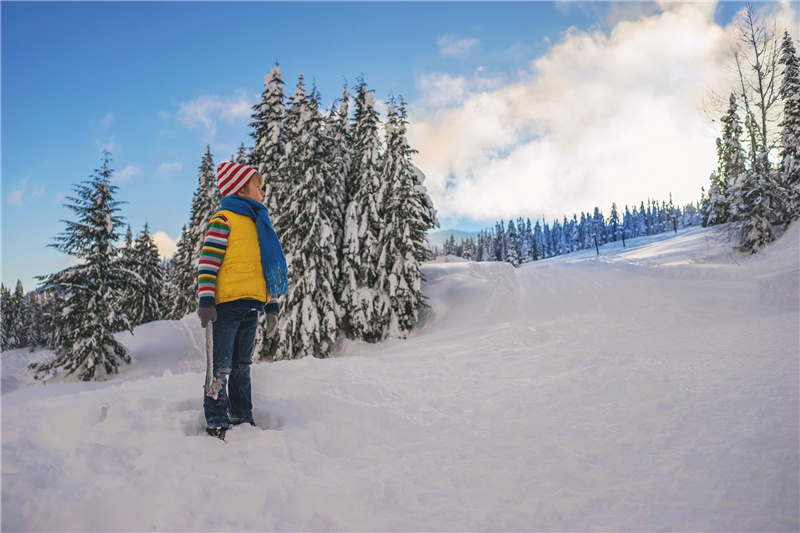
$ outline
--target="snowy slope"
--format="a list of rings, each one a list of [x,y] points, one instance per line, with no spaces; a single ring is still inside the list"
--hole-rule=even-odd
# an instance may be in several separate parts
[[[797,531],[800,527],[800,454],[798,365],[800,360],[800,227],[794,227],[763,254],[746,258],[734,252],[710,230],[697,229],[602,247],[599,257],[591,250],[513,268],[499,263],[447,262],[425,264],[425,290],[432,308],[412,338],[375,345],[348,343],[338,358],[258,364],[253,367],[256,428],[237,427],[224,442],[205,436],[201,404],[203,374],[202,335],[196,318],[149,324],[121,337],[137,359],[114,383],[31,385],[23,369],[29,355],[22,351],[3,353],[2,440],[2,530],[129,531],[327,530],[386,531],[624,530]]]

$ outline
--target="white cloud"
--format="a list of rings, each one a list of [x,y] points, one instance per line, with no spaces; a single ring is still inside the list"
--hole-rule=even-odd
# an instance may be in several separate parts
[[[157,231],[151,235],[158,250],[160,257],[165,258],[171,257],[177,249],[177,245],[176,241],[163,231]]]
[[[194,100],[180,104],[176,119],[177,123],[194,129],[203,129],[206,135],[212,139],[217,129],[217,121],[221,120],[230,124],[248,120],[252,111],[251,106],[259,98],[248,95],[245,90],[240,89],[232,95],[225,96],[211,95],[204,95]]]
[[[7,204],[15,206],[22,206],[26,197],[30,195],[39,196],[43,195],[46,192],[43,186],[29,181],[29,177],[26,177],[21,180],[12,186],[11,190],[6,195]]]
[[[162,177],[169,175],[182,169],[182,163],[178,162],[173,162],[169,163],[164,163],[159,165],[156,171],[156,176]]]
[[[129,165],[123,169],[114,173],[113,180],[118,183],[125,183],[129,182],[135,176],[141,174],[141,167],[133,165]]]
[[[422,100],[413,104],[409,132],[410,144],[419,150],[414,162],[427,175],[426,184],[441,217],[464,217],[476,220],[510,219],[520,216],[558,218],[599,207],[607,213],[613,201],[621,208],[652,198],[665,201],[671,192],[677,204],[699,199],[701,185],[707,187],[708,174],[716,167],[715,141],[698,108],[708,85],[721,79],[718,57],[726,42],[726,32],[712,21],[709,7],[683,3],[669,6],[667,11],[635,21],[621,21],[609,33],[585,33],[572,29],[513,82],[489,90],[479,87],[477,80],[434,74],[417,78]]]
[[[475,38],[459,39],[454,35],[445,35],[438,38],[436,42],[439,47],[441,55],[445,57],[462,56],[468,55],[471,49],[481,42]]]
[[[115,120],[114,114],[109,112],[100,120],[100,124],[105,128],[108,129]]]

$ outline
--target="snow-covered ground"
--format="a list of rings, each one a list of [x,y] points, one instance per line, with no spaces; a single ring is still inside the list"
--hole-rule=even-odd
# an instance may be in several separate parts
[[[212,531],[247,530],[439,531],[574,530],[798,531],[800,527],[800,372],[800,224],[763,253],[749,258],[736,253],[711,230],[698,229],[604,246],[599,257],[591,250],[521,266],[457,261],[425,264],[425,291],[433,308],[412,338],[375,345],[349,343],[339,357],[258,364],[253,367],[256,427],[236,427],[224,442],[205,435],[201,403],[204,366],[202,332],[194,315],[179,322],[156,322],[119,336],[136,358],[113,382],[33,385],[23,369],[32,355],[20,350],[2,354],[2,530],[7,531]]]

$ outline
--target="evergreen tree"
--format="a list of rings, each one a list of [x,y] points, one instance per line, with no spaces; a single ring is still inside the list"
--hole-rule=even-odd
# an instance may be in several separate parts
[[[12,349],[10,345],[9,338],[10,328],[13,321],[11,313],[11,295],[9,290],[4,284],[0,283],[0,314],[2,315],[2,319],[0,322],[0,351],[6,351]]]
[[[373,93],[367,89],[365,82],[361,79],[357,87],[357,96],[355,102],[355,123],[353,127],[353,165],[346,187],[348,201],[344,226],[344,243],[341,274],[342,290],[339,300],[343,311],[343,327],[348,338],[375,342],[381,341],[386,313],[384,294],[377,286],[379,276],[378,267],[380,250],[379,239],[383,230],[380,209],[383,203],[383,190],[380,180],[381,170],[379,126]]]
[[[247,152],[243,142],[240,146],[236,155],[231,157],[231,161],[235,163],[243,165],[247,165]]]
[[[18,279],[12,299],[13,313],[14,319],[10,328],[11,336],[14,340],[14,348],[23,348],[29,346],[29,342],[27,336],[27,330],[25,322],[25,294],[22,282]]]
[[[766,153],[762,153],[753,159],[756,163],[753,168],[749,169],[734,182],[731,197],[735,199],[731,206],[731,213],[735,222],[735,229],[738,239],[739,248],[744,252],[757,253],[776,238],[775,229],[785,204],[785,198],[782,194],[783,190],[776,184],[775,170],[771,169]]]
[[[138,289],[133,295],[129,303],[131,321],[134,326],[158,320],[162,318],[161,306],[164,277],[162,265],[158,255],[158,249],[149,231],[147,222],[135,242],[134,251],[136,261],[132,268],[133,273],[140,283]]]
[[[25,337],[28,345],[32,349],[38,346],[42,346],[45,344],[43,311],[39,294],[34,290],[25,296],[24,307],[24,318],[23,322],[25,329]]]
[[[221,197],[216,181],[216,171],[209,145],[207,147],[198,170],[198,184],[193,196],[189,224],[183,228],[174,260],[170,280],[174,292],[172,305],[167,314],[168,319],[178,320],[197,310],[197,264],[209,220],[219,209]]]
[[[745,155],[740,141],[742,133],[735,93],[730,94],[728,113],[720,119],[723,125],[722,136],[716,140],[718,160],[719,161],[717,171],[711,175],[711,185],[709,189],[709,196],[708,213],[706,224],[711,225],[724,223],[730,221],[728,186],[745,171]]]
[[[131,330],[128,318],[117,306],[128,279],[118,269],[116,258],[118,253],[113,244],[118,238],[117,229],[123,225],[122,218],[117,215],[119,202],[113,199],[118,187],[109,184],[113,172],[108,166],[110,154],[104,151],[104,161],[93,177],[74,188],[78,196],[67,198],[73,203],[65,205],[78,216],[78,222],[66,221],[66,230],[55,238],[55,243],[49,246],[80,259],[83,263],[46,277],[44,286],[59,296],[58,304],[53,307],[59,311],[52,322],[61,332],[57,355],[52,361],[31,365],[39,379],[46,379],[61,371],[86,381],[100,379],[117,372],[120,364],[131,362],[130,352],[114,338],[114,334],[125,329]]]
[[[421,286],[423,279],[419,258],[425,254],[426,232],[434,226],[430,218],[430,200],[412,163],[412,155],[417,152],[409,146],[406,135],[408,122],[405,104],[401,97],[398,103],[391,99],[388,109],[388,120],[385,126],[386,136],[386,148],[383,158],[381,180],[386,186],[385,200],[383,210],[383,227],[380,236],[381,252],[378,265],[379,287],[389,298],[389,316],[382,336],[405,338],[418,319],[419,310],[425,306]]]
[[[16,288],[13,294],[3,284],[2,291],[2,307],[3,341],[3,350],[9,350],[21,348],[27,346],[26,331],[24,323],[24,290],[21,281],[17,280]]]
[[[137,325],[135,318],[134,303],[137,295],[142,289],[142,281],[135,272],[137,259],[133,246],[133,236],[130,224],[127,227],[124,246],[120,250],[119,258],[117,260],[117,268],[127,276],[129,281],[124,287],[121,299],[121,308],[128,317],[132,328]]]
[[[284,216],[293,223],[285,225],[280,240],[287,256],[289,285],[279,326],[273,359],[295,359],[310,355],[327,358],[338,336],[338,311],[335,293],[338,276],[337,253],[332,219],[338,207],[327,194],[326,181],[332,176],[323,129],[323,118],[318,109],[318,94],[306,95],[301,77],[297,91],[290,101],[292,106],[287,111],[287,142],[282,171],[291,185],[287,190]]]
[[[487,232],[482,233],[482,252],[480,257],[480,261],[485,262],[494,261],[494,247],[492,235],[489,231],[485,231]]]
[[[800,63],[791,37],[786,30],[781,47],[780,64],[784,65],[780,93],[784,103],[783,118],[780,124],[782,134],[780,155],[781,159],[780,167],[781,181],[788,197],[783,222],[788,222],[800,217]]]
[[[554,256],[553,248],[553,244],[551,230],[544,217],[542,221],[543,231],[543,258],[550,258]]]
[[[465,238],[463,245],[463,258],[469,261],[473,260],[475,252],[474,246],[475,248],[474,242],[472,238]]]
[[[330,171],[330,177],[326,181],[326,193],[336,207],[331,219],[339,262],[340,264],[344,238],[344,217],[347,205],[346,184],[351,171],[353,162],[352,143],[350,132],[349,111],[349,96],[348,89],[345,85],[341,98],[338,101],[339,107],[334,106],[326,120],[326,129],[328,145],[327,149]]]
[[[533,235],[533,250],[534,260],[540,260],[545,258],[545,251],[544,238],[542,230],[538,219],[534,226]]]
[[[285,102],[284,84],[280,67],[276,61],[276,66],[271,70],[270,74],[264,77],[265,86],[261,102],[253,106],[252,121],[249,126],[255,129],[250,134],[255,140],[255,146],[248,156],[247,165],[257,170],[264,178],[265,204],[268,208],[273,226],[279,230],[281,210],[284,206],[284,191],[287,186],[281,172],[281,162],[284,158],[285,140],[284,128]]]
[[[516,227],[513,220],[510,220],[508,226],[506,234],[505,256],[503,260],[511,264],[515,267],[519,266],[520,262],[517,247],[517,236]]]

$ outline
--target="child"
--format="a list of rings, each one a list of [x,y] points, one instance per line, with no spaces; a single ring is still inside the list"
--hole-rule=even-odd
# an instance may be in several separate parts
[[[213,324],[213,376],[222,382],[222,388],[216,399],[204,394],[204,408],[208,434],[224,440],[226,430],[232,425],[247,423],[253,425],[250,370],[259,312],[267,312],[267,338],[271,337],[277,328],[278,302],[272,298],[287,292],[287,269],[284,255],[263,201],[263,177],[251,167],[225,161],[217,168],[217,183],[222,196],[221,209],[210,219],[201,252],[198,269],[199,301],[198,314],[204,329],[210,320]]]

